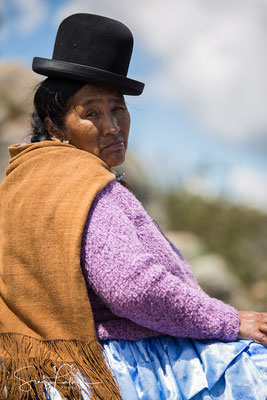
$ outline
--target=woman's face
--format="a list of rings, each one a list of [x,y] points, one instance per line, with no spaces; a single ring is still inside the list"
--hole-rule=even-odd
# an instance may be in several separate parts
[[[130,125],[130,116],[123,97],[119,91],[112,89],[92,84],[87,84],[75,93],[70,102],[70,105],[66,115],[63,133],[65,139],[69,140],[69,143],[82,150],[89,152],[102,159],[110,168],[119,165],[124,161],[127,148]],[[50,137],[56,141],[55,137]]]

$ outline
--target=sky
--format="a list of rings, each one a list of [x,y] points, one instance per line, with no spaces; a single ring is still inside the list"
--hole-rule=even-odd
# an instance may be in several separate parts
[[[147,0],[0,0],[1,25],[0,36],[0,62],[18,61],[30,69],[33,56],[51,58],[58,25],[66,17],[74,13],[84,12],[98,14],[120,20],[130,28],[134,36],[134,48],[128,76],[146,83],[142,96],[127,96],[126,100],[132,120],[129,148],[141,161],[145,171],[157,185],[182,185],[189,191],[208,197],[224,196],[234,202],[267,211],[267,54],[266,50],[267,28],[267,0]]]

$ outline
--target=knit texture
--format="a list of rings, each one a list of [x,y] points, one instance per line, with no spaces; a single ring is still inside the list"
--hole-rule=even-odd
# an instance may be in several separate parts
[[[235,308],[217,299],[209,297],[199,286],[193,274],[191,267],[186,261],[180,252],[163,234],[141,204],[132,193],[116,181],[112,181],[97,195],[93,203],[85,225],[82,246],[82,265],[95,322],[96,330],[99,340],[113,339],[136,340],[152,336],[169,335],[180,337],[198,339],[215,339],[225,341],[235,341],[238,335],[240,322],[238,312]]]

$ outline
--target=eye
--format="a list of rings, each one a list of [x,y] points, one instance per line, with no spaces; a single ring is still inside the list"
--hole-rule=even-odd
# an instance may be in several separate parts
[[[112,112],[114,112],[125,111],[125,107],[123,106],[116,106],[112,108]]]
[[[86,112],[86,117],[90,117],[88,118],[92,117],[96,117],[97,116],[97,112],[95,111],[90,111]]]

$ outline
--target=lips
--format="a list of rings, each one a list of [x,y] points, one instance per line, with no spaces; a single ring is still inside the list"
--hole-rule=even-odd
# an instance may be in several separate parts
[[[115,147],[119,145],[123,145],[124,143],[125,142],[121,139],[120,139],[116,141],[114,141],[111,143],[103,147],[103,149],[108,148]]]

